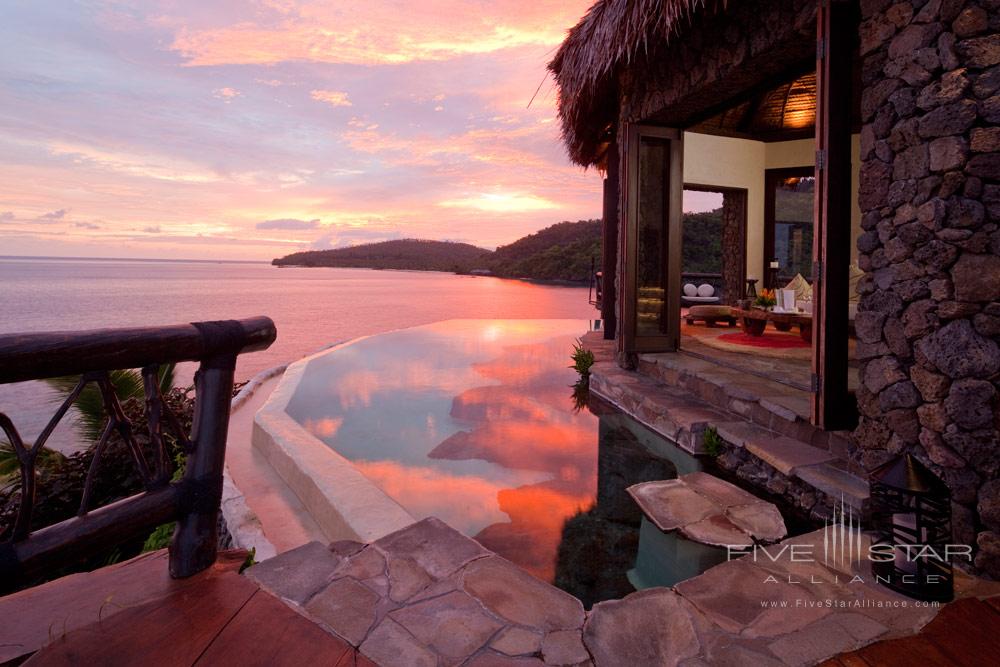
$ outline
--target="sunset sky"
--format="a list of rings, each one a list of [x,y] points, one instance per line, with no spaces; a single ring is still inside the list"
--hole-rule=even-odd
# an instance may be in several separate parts
[[[599,217],[600,178],[569,164],[558,138],[555,89],[544,64],[593,0],[475,0],[389,1],[205,0],[40,2],[25,0],[0,4],[0,255],[269,259],[292,251],[406,237],[461,240],[492,248],[558,221]]]

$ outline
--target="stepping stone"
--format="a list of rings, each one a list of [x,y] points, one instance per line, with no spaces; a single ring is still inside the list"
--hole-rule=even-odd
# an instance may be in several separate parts
[[[686,537],[700,543],[715,546],[738,544],[772,543],[788,535],[782,517],[775,506],[729,483],[703,472],[696,472],[675,479],[640,483],[627,489],[648,519],[663,532],[678,530]]]
[[[784,538],[787,532],[783,519],[775,506],[729,483],[703,472],[695,472],[670,480],[646,482],[634,485],[626,489],[644,513],[635,565],[626,575],[637,589],[672,585],[699,574],[727,559],[730,547],[747,547],[757,544],[769,544]]]
[[[597,665],[656,665],[671,666],[698,655],[701,649],[689,605],[670,589],[655,588],[629,595],[623,599],[598,603],[592,608],[584,628],[583,640]]]

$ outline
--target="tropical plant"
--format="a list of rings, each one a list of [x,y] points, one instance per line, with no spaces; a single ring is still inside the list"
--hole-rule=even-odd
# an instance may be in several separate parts
[[[705,453],[712,458],[718,457],[723,451],[725,446],[725,442],[718,433],[717,429],[712,426],[707,426],[703,433],[702,443]]]
[[[574,349],[571,358],[574,363],[570,367],[574,369],[584,378],[588,377],[590,373],[590,369],[595,362],[595,358],[593,352],[585,348],[582,342],[578,341],[574,345]]]
[[[100,439],[107,417],[100,388],[92,382],[86,385],[74,403],[77,418],[75,424],[80,436],[93,445]],[[131,398],[143,400],[145,396],[143,379],[140,371],[132,369],[123,369],[109,372],[109,379],[119,401],[123,402]],[[80,380],[80,376],[66,376],[44,380],[49,386],[56,390],[55,401],[61,403],[75,388]],[[165,394],[173,387],[175,367],[172,363],[161,367],[159,371],[159,385],[161,393]]]

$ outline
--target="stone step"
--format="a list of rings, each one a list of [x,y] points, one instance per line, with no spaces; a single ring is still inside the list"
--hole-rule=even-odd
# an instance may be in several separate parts
[[[621,408],[650,428],[691,454],[705,454],[703,436],[706,428],[712,424],[729,420],[729,416],[682,391],[658,383],[650,378],[622,369],[612,362],[600,362],[591,367],[590,390]]]
[[[760,425],[738,413],[718,408],[684,388],[658,382],[651,375],[624,370],[612,361],[596,363],[591,370],[590,389],[596,394],[614,404],[649,428],[690,454],[699,455],[708,454],[703,440],[707,429],[713,428],[725,442],[745,450],[787,477],[798,479],[817,490],[862,512],[866,511],[868,496],[867,482],[843,469],[846,464],[835,452]],[[703,369],[706,374],[717,372],[714,367]],[[737,391],[728,386],[730,394]]]
[[[667,385],[685,390],[713,407],[731,412],[752,423],[784,436],[829,451],[838,458],[848,460],[852,446],[846,432],[824,431],[810,423],[811,401],[808,393],[762,378],[754,376],[688,355],[675,353],[640,354],[638,369],[640,373]]]
[[[867,509],[868,485],[865,480],[841,469],[842,462],[833,454],[741,420],[714,424],[720,437],[731,445],[743,448],[776,469],[787,477],[797,478],[814,488],[863,512]]]

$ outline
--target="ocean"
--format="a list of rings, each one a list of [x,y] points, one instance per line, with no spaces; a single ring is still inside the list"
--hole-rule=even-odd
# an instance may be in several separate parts
[[[265,263],[0,258],[0,333],[160,325],[267,315],[274,320],[278,333],[276,342],[266,351],[241,356],[237,368],[237,380],[245,380],[265,369],[295,360],[331,344],[386,331],[457,318],[522,319],[560,318],[593,319],[598,314],[588,302],[586,288],[544,285],[514,280],[431,272],[356,269],[275,267]],[[0,410],[10,416],[25,439],[33,440],[54,410],[52,394],[42,382],[0,385]],[[50,444],[64,452],[77,446],[68,424],[56,431]],[[192,363],[178,370],[178,383],[190,383],[194,368]]]

